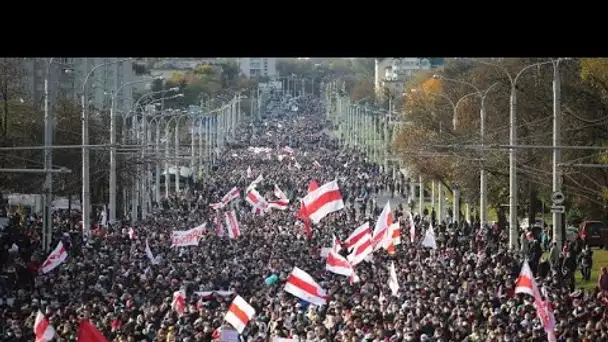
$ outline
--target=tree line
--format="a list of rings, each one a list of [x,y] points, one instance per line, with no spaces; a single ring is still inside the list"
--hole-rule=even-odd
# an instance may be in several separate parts
[[[401,121],[409,123],[397,133],[393,147],[406,164],[417,172],[441,182],[449,189],[456,185],[475,202],[479,197],[479,171],[482,161],[488,174],[488,201],[503,220],[505,212],[503,205],[509,201],[509,166],[508,149],[491,149],[484,152],[468,147],[480,144],[480,96],[468,95],[475,92],[474,87],[485,93],[486,118],[485,123],[485,145],[509,145],[509,100],[511,84],[507,73],[513,77],[527,66],[547,61],[547,59],[511,58],[504,59],[480,60],[493,65],[467,60],[448,60],[442,69],[420,73],[410,81],[406,90]],[[561,79],[561,146],[604,146],[608,140],[608,58],[562,60],[559,67]],[[552,85],[553,65],[550,63],[526,69],[516,81],[517,140],[519,145],[552,145],[553,109]],[[572,218],[608,219],[608,169],[599,167],[591,168],[563,165],[561,169],[563,173],[563,189],[566,199],[566,207]],[[524,148],[518,150],[517,172],[519,179],[519,217],[534,217],[551,206],[552,180],[552,149]],[[562,158],[564,164],[604,164],[608,160],[606,151],[577,149],[563,149]],[[453,127],[455,112],[457,125]]]
[[[44,102],[31,98],[27,88],[29,78],[24,60],[20,58],[0,58],[0,146],[7,147],[32,146],[40,146],[44,144]],[[238,90],[245,93],[257,86],[258,79],[248,79],[242,76],[238,67],[234,61],[215,66],[200,66],[195,69],[175,73],[169,80],[153,82],[151,92],[176,87],[185,96],[164,102],[166,108],[181,108],[200,104],[202,99],[212,106],[220,106],[220,100],[210,104],[211,99],[219,97],[230,99]],[[80,145],[82,137],[80,104],[59,96],[55,101],[51,102],[51,110],[55,117],[53,145]],[[56,150],[53,153],[53,167],[64,167],[71,170],[71,174],[54,174],[53,179],[53,191],[57,196],[81,195],[81,150],[76,148]],[[91,149],[90,163],[91,193],[93,204],[102,204],[108,202],[109,149],[105,148]],[[45,175],[33,173],[0,173],[0,190],[4,193],[16,192],[23,193],[42,193]],[[0,168],[44,169],[44,150],[0,150]],[[89,136],[90,144],[108,144],[110,139],[109,128],[109,108],[96,107],[91,110]],[[129,176],[134,165],[143,162],[128,154],[118,154],[118,187],[122,188],[130,184]],[[118,141],[121,141],[122,120],[118,120]],[[247,113],[248,98],[242,102],[243,113]],[[134,93],[133,97],[135,102],[142,94]],[[146,73],[148,69],[136,71]]]

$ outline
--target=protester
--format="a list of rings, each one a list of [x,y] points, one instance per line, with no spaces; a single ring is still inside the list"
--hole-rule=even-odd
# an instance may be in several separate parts
[[[359,281],[326,271],[321,251],[334,245],[334,234],[341,242],[366,221],[374,226],[384,205],[378,198],[392,196],[396,188],[391,176],[380,173],[380,167],[355,150],[342,147],[324,131],[331,124],[324,119],[319,102],[310,96],[296,101],[297,111],[284,111],[258,125],[243,125],[206,179],[194,185],[190,196],[175,194],[162,200],[160,212],[130,227],[125,219],[121,226],[104,228],[85,243],[76,223],[80,219],[70,213],[55,214],[53,247],[61,241],[68,251],[66,260],[47,274],[37,272],[46,255],[41,254],[39,219],[1,238],[5,249],[14,241],[20,252],[1,253],[5,277],[1,280],[0,335],[3,341],[32,341],[37,312],[41,311],[55,329],[55,341],[75,341],[81,321],[91,321],[109,341],[210,341],[232,328],[223,320],[236,293],[256,311],[240,335],[243,341],[271,341],[278,337],[306,341],[539,341],[547,338],[529,296],[513,292],[524,256],[538,257],[537,243],[522,236],[527,252],[508,250],[508,231],[461,222],[449,225],[431,222],[431,217],[413,213],[415,237],[411,241],[407,208],[391,202],[393,217],[400,222],[402,238],[393,256],[383,249],[375,251],[371,259],[354,266]],[[546,278],[536,280],[554,309],[557,341],[608,341],[608,318],[605,298],[608,287],[607,272],[604,267],[598,285],[602,293],[576,292],[560,279],[574,276],[567,269],[574,258],[559,264],[551,252],[553,269]],[[313,226],[310,238],[298,211],[311,183],[324,184],[336,179],[346,207],[327,216]],[[327,305],[316,306],[282,290],[294,266],[309,274],[328,293]],[[275,184],[290,201],[287,210],[271,209],[260,216],[245,199],[246,189],[261,174],[264,178],[254,188],[269,201],[277,200]],[[218,210],[221,215],[234,209],[241,233],[233,240],[224,220],[220,230],[214,206],[234,187],[239,188],[238,198]],[[197,246],[171,248],[172,231],[192,229],[206,224]],[[437,249],[421,246],[433,223]],[[389,282],[392,261],[399,289],[395,295]],[[348,255],[345,247],[338,254]]]

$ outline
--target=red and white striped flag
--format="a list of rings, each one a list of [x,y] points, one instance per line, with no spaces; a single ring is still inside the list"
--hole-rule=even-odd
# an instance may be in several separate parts
[[[393,218],[391,209],[390,205],[390,201],[387,202],[377,221],[373,234],[373,239],[374,251],[375,251],[381,248],[388,249],[390,246],[393,237],[389,235],[389,227],[393,222]]]
[[[372,235],[367,231],[358,241],[355,245],[351,246],[352,250],[350,254],[347,257],[347,258],[353,266],[358,264],[372,254],[374,250],[373,249]]]
[[[541,322],[548,337],[548,341],[556,341],[555,330],[555,318],[553,313],[550,308],[549,302],[542,299],[541,293],[535,281],[534,277],[527,260],[525,260],[516,283],[514,292],[527,294],[535,298],[534,305],[537,311],[537,315]]]
[[[314,160],[313,163],[313,168],[320,168],[323,166],[316,160]]]
[[[312,222],[316,224],[323,218],[329,214],[344,208],[344,204],[337,181],[335,180],[325,184],[312,192],[306,195],[302,200],[306,207],[307,213]]]
[[[287,197],[279,187],[275,184],[274,195],[278,198],[277,200],[269,201],[268,204],[269,208],[271,208],[281,210],[286,210],[289,206],[289,201]]]
[[[186,295],[185,290],[178,290],[180,291],[175,291],[173,295],[173,300],[171,306],[173,310],[177,312],[180,317],[184,315],[186,310]]]
[[[42,273],[46,274],[47,273],[54,269],[66,260],[68,255],[66,250],[62,242],[60,241],[55,248],[50,254],[42,265],[41,268]]]
[[[263,179],[264,179],[262,174],[261,174],[246,188],[246,192],[248,193],[253,189],[255,189],[257,185],[263,181]]]
[[[277,198],[287,200],[287,202],[289,202],[287,197],[283,191],[275,184],[274,187],[274,194]]]
[[[136,240],[136,234],[133,228],[131,226],[128,230],[128,235],[130,240]]]
[[[359,241],[360,240],[365,237],[366,233],[367,234],[371,235],[371,231],[370,229],[369,222],[366,222],[360,226],[345,240],[343,244],[345,248],[349,249],[349,250],[353,248],[353,246],[357,245]]]
[[[307,193],[310,193],[316,190],[320,187],[316,180],[314,178],[309,185],[308,184]]]
[[[237,220],[236,215],[234,210],[225,213],[226,224],[226,228],[228,233],[228,235],[231,239],[235,239],[239,237],[240,235],[240,231],[239,224]]]
[[[401,243],[400,233],[401,231],[398,221],[389,226],[388,232],[389,238],[390,239],[386,247],[387,252],[391,255],[393,255],[396,253],[395,248],[395,246]]]
[[[388,285],[392,292],[393,297],[398,295],[399,286],[394,262],[395,261],[391,261],[391,264],[389,270],[389,278]]]
[[[218,209],[216,212],[215,227],[216,235],[220,237],[223,237],[224,235],[224,230],[223,223],[221,217],[221,213]]]
[[[252,189],[247,193],[246,200],[253,208],[252,207],[252,212],[253,212],[260,215],[264,215],[264,214],[268,209],[268,204],[264,197],[260,195],[258,191],[256,189]]]
[[[331,249],[337,253],[342,249],[341,243],[339,239],[334,235],[336,234],[332,234],[333,239],[332,240],[332,247]]]
[[[329,251],[326,260],[326,264],[325,269],[333,273],[343,275],[349,277],[353,274],[353,268],[351,264],[343,257],[334,250],[333,249]]]
[[[240,195],[240,191],[237,187],[233,187],[228,193],[224,195],[220,201],[221,202],[209,204],[213,209],[217,210],[226,206],[233,200],[239,197]]]
[[[51,341],[55,336],[55,330],[43,313],[40,311],[38,311],[35,320],[34,324],[34,328],[35,342],[44,342]]]
[[[232,302],[225,316],[225,320],[229,323],[241,334],[250,320],[252,319],[255,314],[255,309],[249,304],[241,297],[237,295]]]
[[[416,233],[416,229],[415,224],[413,219],[413,215],[411,212],[409,215],[408,221],[409,219],[409,229],[410,241],[412,244],[415,243]]]
[[[295,266],[294,268],[288,277],[284,289],[284,291],[315,305],[326,305],[328,297],[326,293],[309,274]]]
[[[296,215],[296,218],[301,220],[304,226],[305,231],[308,239],[309,238],[310,239],[312,235],[312,230],[310,224],[310,219],[307,212],[305,204],[302,201],[300,207]]]

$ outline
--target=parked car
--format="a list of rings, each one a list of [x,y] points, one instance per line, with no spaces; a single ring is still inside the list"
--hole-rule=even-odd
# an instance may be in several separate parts
[[[603,222],[599,221],[585,221],[581,223],[579,230],[579,234],[584,240],[586,244],[591,247],[595,247],[608,248],[608,228]]]

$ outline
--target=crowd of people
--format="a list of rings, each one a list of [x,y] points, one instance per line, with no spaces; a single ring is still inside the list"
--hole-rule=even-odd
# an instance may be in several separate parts
[[[407,205],[392,205],[394,219],[400,223],[402,238],[394,256],[378,249],[370,260],[356,265],[357,281],[326,271],[321,249],[332,246],[334,234],[341,242],[366,220],[373,226],[383,206],[378,203],[379,195],[394,192],[396,182],[362,154],[354,150],[340,148],[337,141],[324,132],[331,128],[317,100],[307,98],[297,109],[255,125],[242,125],[207,177],[189,191],[163,199],[159,212],[130,226],[130,222],[100,228],[104,232],[84,241],[75,217],[68,213],[54,214],[54,245],[61,240],[68,251],[67,260],[46,275],[38,271],[46,256],[41,251],[39,220],[15,218],[2,234],[0,294],[0,341],[32,341],[35,315],[40,310],[56,330],[55,341],[76,341],[78,324],[84,319],[91,321],[109,341],[217,341],[219,331],[232,329],[224,320],[227,308],[236,294],[245,299],[257,312],[240,336],[243,341],[278,341],[282,338],[297,341],[543,341],[547,339],[530,297],[513,291],[525,255],[529,260],[532,252],[511,251],[507,247],[508,232],[496,227],[482,227],[464,222],[453,224],[434,222],[437,249],[424,248],[420,243],[431,218],[414,212],[415,238],[411,243]],[[543,261],[534,259],[536,280],[554,309],[557,341],[608,341],[608,310],[605,300],[608,289],[608,272],[604,268],[595,291],[576,291],[563,266],[571,267],[572,250],[551,251],[549,272],[541,272]],[[311,237],[297,217],[299,202],[313,180],[321,184],[337,179],[346,208],[331,214],[313,226]],[[327,305],[315,306],[284,291],[285,279],[295,266],[309,273],[328,293]],[[216,234],[216,211],[210,204],[216,203],[236,185],[242,194],[231,206],[237,214],[241,235],[235,239]],[[263,216],[253,212],[244,198],[246,187],[260,174],[265,179],[256,186],[259,193],[271,199],[276,185],[291,199],[287,210],[270,210]],[[171,231],[190,229],[205,223],[207,228],[196,247],[171,248]],[[187,311],[181,316],[171,307],[174,291],[185,290]],[[388,283],[391,260],[395,266],[400,291],[392,296]],[[153,265],[145,254],[146,243],[159,261]],[[251,147],[267,147],[271,151],[252,151]],[[264,281],[274,274],[277,282]],[[197,292],[213,293],[202,297]]]

